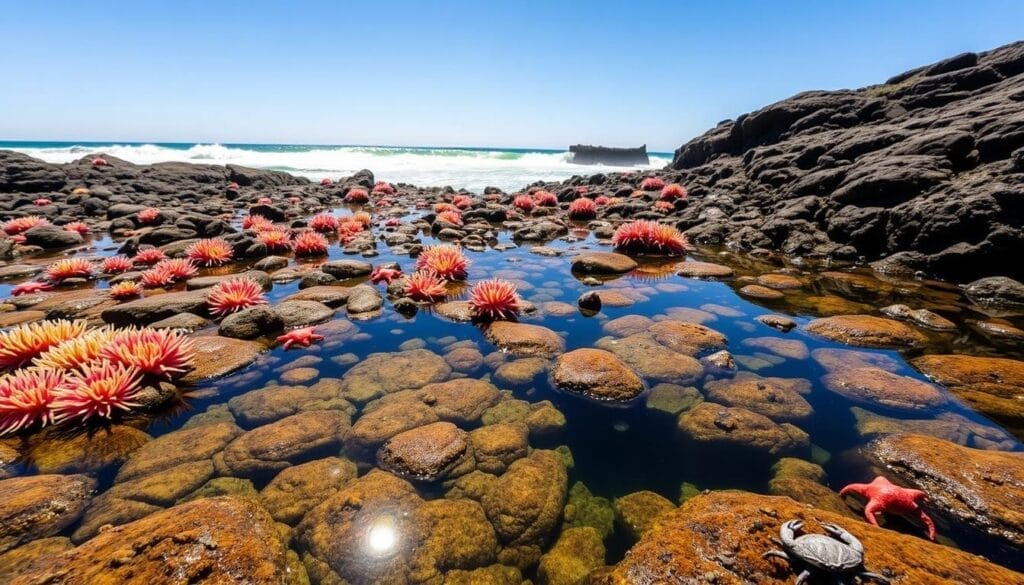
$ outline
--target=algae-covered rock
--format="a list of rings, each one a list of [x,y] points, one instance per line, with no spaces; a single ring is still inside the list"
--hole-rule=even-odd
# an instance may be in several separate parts
[[[606,498],[593,495],[583,482],[575,482],[569,490],[568,499],[563,512],[563,527],[579,527],[588,526],[597,530],[602,540],[608,538],[614,530],[615,513],[611,502]]]
[[[576,585],[582,582],[593,569],[605,565],[605,549],[601,536],[598,531],[590,527],[565,528],[551,549],[541,557],[537,573],[539,585]]]
[[[631,543],[635,542],[653,527],[656,520],[666,513],[677,508],[672,502],[659,494],[649,491],[638,491],[615,499],[614,504],[616,526],[623,531]]]
[[[54,536],[77,520],[89,504],[96,481],[84,475],[60,475],[48,474],[0,480],[0,553],[37,539]]]

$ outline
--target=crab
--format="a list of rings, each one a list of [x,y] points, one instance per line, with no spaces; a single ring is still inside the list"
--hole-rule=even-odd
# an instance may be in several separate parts
[[[277,337],[276,341],[282,343],[285,350],[288,350],[294,344],[308,347],[315,341],[323,340],[324,336],[315,333],[315,327],[304,327],[306,328],[295,329]]]
[[[823,573],[831,578],[833,582],[841,585],[851,583],[848,579],[858,578],[862,581],[870,579],[886,585],[890,583],[889,579],[882,575],[866,571],[863,566],[864,548],[860,541],[850,533],[837,525],[829,523],[821,523],[828,535],[814,534],[799,534],[804,526],[804,521],[795,519],[784,522],[780,528],[780,544],[783,550],[772,550],[765,553],[763,558],[776,557],[791,563],[798,562],[806,565],[796,578],[796,585],[801,585],[807,582],[814,573]]]

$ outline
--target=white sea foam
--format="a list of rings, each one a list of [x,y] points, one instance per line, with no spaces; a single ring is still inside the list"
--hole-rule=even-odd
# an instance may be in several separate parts
[[[569,153],[529,152],[438,148],[434,149],[386,147],[323,147],[287,146],[259,147],[225,146],[218,144],[197,144],[187,148],[175,148],[152,144],[134,145],[101,145],[15,148],[14,149],[50,162],[69,162],[95,152],[101,152],[139,164],[174,161],[198,163],[231,164],[280,170],[317,180],[326,177],[337,179],[362,169],[370,169],[379,179],[425,186],[450,186],[478,192],[487,186],[495,186],[513,192],[535,181],[563,180],[575,175],[659,168],[668,163],[670,158],[652,156],[650,165],[643,167],[625,167],[573,164],[568,162]]]

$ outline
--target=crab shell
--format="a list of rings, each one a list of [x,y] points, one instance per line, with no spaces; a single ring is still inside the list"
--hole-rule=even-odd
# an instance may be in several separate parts
[[[821,570],[832,573],[850,572],[862,566],[863,562],[863,547],[857,538],[848,532],[836,526],[826,527],[835,537],[819,534],[807,534],[796,537],[794,533],[802,527],[802,523],[793,526],[791,522],[786,522],[780,530],[783,547],[791,556]]]

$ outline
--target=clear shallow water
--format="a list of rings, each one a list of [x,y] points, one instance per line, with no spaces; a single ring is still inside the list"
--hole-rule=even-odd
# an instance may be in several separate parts
[[[529,245],[506,251],[466,252],[471,261],[470,282],[497,275],[517,282],[522,296],[539,307],[535,314],[524,316],[521,321],[543,325],[565,336],[567,350],[593,346],[609,333],[602,328],[610,319],[637,314],[659,319],[679,308],[705,310],[708,320],[703,324],[724,334],[743,371],[758,363],[757,375],[807,379],[813,389],[805,397],[816,412],[811,419],[796,424],[808,433],[814,449],[801,455],[823,465],[834,491],[849,482],[869,480],[866,461],[856,450],[870,440],[858,433],[851,407],[859,406],[824,388],[820,379],[826,371],[813,359],[782,359],[742,343],[748,338],[771,337],[801,341],[812,351],[819,348],[849,348],[796,330],[784,334],[753,319],[765,313],[790,314],[800,326],[822,313],[822,307],[863,305],[865,311],[895,302],[934,307],[956,305],[960,296],[947,284],[916,281],[885,281],[867,277],[876,287],[851,289],[817,278],[818,270],[808,267],[797,275],[808,283],[802,290],[787,292],[784,300],[759,303],[739,297],[737,279],[721,282],[686,279],[656,266],[605,282],[600,289],[620,291],[637,301],[629,307],[605,307],[597,316],[585,317],[577,311],[563,317],[549,312],[544,303],[563,302],[573,305],[583,292],[594,289],[571,274],[569,254],[580,249],[607,249],[588,235],[581,240],[552,242],[546,246],[566,252],[566,256],[548,257],[531,253]],[[597,496],[611,499],[641,490],[652,490],[677,503],[684,483],[699,489],[744,489],[766,494],[775,459],[740,449],[700,448],[681,440],[674,415],[649,407],[644,396],[626,405],[600,403],[556,390],[543,372],[523,386],[495,385],[530,403],[548,399],[565,415],[566,425],[556,437],[529,440],[533,448],[569,447],[574,461],[568,484],[583,483]],[[370,320],[355,322],[360,334],[337,349],[320,345],[298,350],[271,349],[251,367],[195,388],[192,398],[148,422],[145,430],[155,437],[176,431],[197,414],[226,403],[232,398],[277,381],[287,364],[313,355],[324,359],[315,365],[321,377],[342,378],[351,367],[330,360],[341,351],[363,359],[371,353],[398,351],[411,340],[422,340],[427,350],[442,354],[453,342],[473,342],[485,356],[494,350],[479,327],[466,323],[454,323],[426,309],[409,318],[398,314],[386,301],[383,314]],[[929,333],[929,346],[910,355],[888,350],[862,350],[894,357],[900,364],[897,374],[925,379],[903,360],[919,353],[963,352],[1021,357],[1020,348],[993,345],[965,327],[966,320],[979,316],[966,309],[952,317],[962,328],[954,333]],[[1019,569],[1020,560],[981,537],[939,518],[939,532],[952,543]],[[948,405],[910,415],[878,409],[878,413],[897,419],[932,419],[944,413],[955,413],[996,430],[1000,426],[954,399]],[[763,274],[783,265],[704,250],[695,257],[734,265],[739,276]],[[396,260],[409,273],[414,262],[379,241],[374,264]],[[297,282],[275,284],[268,296],[273,304],[298,291]],[[608,562],[618,561],[628,544],[618,532],[610,538]],[[114,242],[106,238],[94,241],[93,253],[113,254]],[[888,527],[917,535],[917,527],[896,519]],[[102,472],[101,490],[110,487],[116,468]],[[486,365],[472,377],[491,378],[495,370]],[[337,245],[331,245],[330,259],[346,258]],[[422,487],[424,497],[438,497],[437,487]],[[0,297],[6,297],[13,282],[0,283]],[[419,235],[425,244],[436,242],[427,232]],[[260,490],[269,478],[255,478],[255,488]],[[501,233],[498,242],[509,243],[508,233]],[[1020,441],[1010,438],[1012,448],[1021,449]],[[703,391],[707,379],[694,384]],[[334,319],[346,319],[342,308]]]
[[[660,168],[672,160],[670,153],[651,153],[650,165],[643,167],[626,167],[571,164],[568,151],[536,149],[406,147],[372,146],[315,146],[293,145],[197,144],[82,142],[0,142],[0,148],[19,151],[52,163],[67,163],[91,153],[102,152],[138,164],[174,161],[209,164],[232,164],[283,171],[317,181],[325,177],[337,179],[363,169],[372,169],[378,179],[427,187],[451,186],[480,193],[485,187],[494,186],[506,191],[514,191],[536,181],[561,181],[576,175]]]

